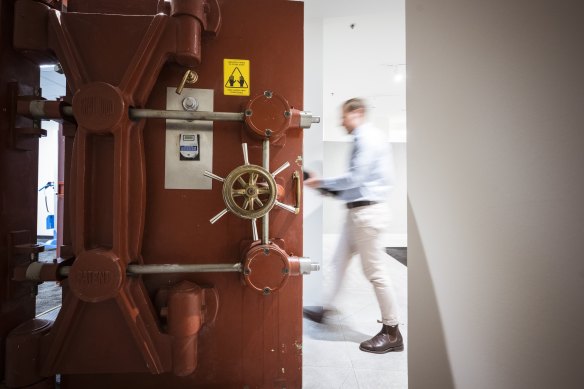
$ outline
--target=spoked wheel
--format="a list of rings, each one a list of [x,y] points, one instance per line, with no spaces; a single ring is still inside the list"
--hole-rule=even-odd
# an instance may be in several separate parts
[[[266,169],[256,165],[243,165],[234,169],[225,179],[223,186],[223,199],[229,211],[245,219],[254,219],[262,217],[272,209],[275,204],[277,191],[275,179]]]

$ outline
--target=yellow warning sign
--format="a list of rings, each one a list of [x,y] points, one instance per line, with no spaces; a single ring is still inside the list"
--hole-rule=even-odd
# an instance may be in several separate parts
[[[250,60],[230,59],[224,59],[224,95],[245,96],[250,96]]]

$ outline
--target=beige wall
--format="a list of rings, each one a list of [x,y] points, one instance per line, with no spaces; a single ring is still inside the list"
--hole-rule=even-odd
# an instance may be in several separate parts
[[[471,389],[584,388],[584,26],[582,1],[504,0],[484,1],[451,0],[406,0],[408,145],[409,241],[409,382],[412,389],[466,388]]]

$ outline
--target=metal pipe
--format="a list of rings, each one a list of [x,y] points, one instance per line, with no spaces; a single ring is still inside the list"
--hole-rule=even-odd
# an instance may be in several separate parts
[[[253,240],[255,241],[259,240],[258,232],[257,227],[257,222],[256,224],[257,219],[252,219],[252,232]]]
[[[71,266],[63,266],[59,268],[58,273],[59,275],[64,277],[68,277],[70,272]]]
[[[129,113],[131,119],[160,118],[167,119],[190,120],[222,121],[243,121],[244,113],[218,112],[191,111],[169,110],[162,110],[144,109],[130,108]]]
[[[249,165],[249,159],[248,152],[247,143],[242,143],[242,147],[244,162],[245,165]]]
[[[310,258],[302,257],[291,257],[293,258],[297,260],[298,260],[299,264],[300,274],[306,275],[309,274],[314,271],[319,271],[320,269],[320,264],[315,262],[312,262]]]
[[[292,206],[285,204],[282,203],[276,200],[275,205],[290,212],[294,214],[298,214],[299,212],[299,208],[296,208]]]
[[[222,121],[243,121],[244,117],[244,113],[194,111],[170,110],[161,110],[147,109],[129,108],[129,117],[133,119],[158,118],[167,119],[190,120]],[[67,116],[73,116],[73,108],[70,106],[65,106],[62,110],[63,114]]]
[[[213,224],[216,222],[227,213],[229,212],[227,208],[226,208],[212,218],[210,219],[210,223]]]
[[[273,177],[274,177],[284,170],[290,166],[290,164],[287,160],[286,162],[272,173],[271,173]]]
[[[313,116],[311,112],[302,111],[301,113],[300,111],[300,127],[303,128],[310,128],[312,124],[320,123],[320,117],[316,116]]]
[[[266,213],[262,218],[262,238],[261,242],[265,245],[269,243],[269,213]]]
[[[263,166],[268,172],[269,170],[269,165],[270,151],[269,149],[270,143],[269,139],[265,139],[263,142],[263,147],[262,152],[263,150],[262,158],[263,162]]]
[[[45,101],[41,100],[38,100],[34,101],[30,101],[29,105],[29,109],[30,113],[33,117],[41,117],[45,116],[44,107],[44,105]]]
[[[188,120],[226,121],[244,121],[245,113],[217,112],[192,111],[170,110],[162,110],[146,109],[130,108],[129,115],[132,119],[157,118],[169,119]],[[31,115],[36,119],[52,119],[40,108],[45,105],[46,101],[33,101],[29,103],[35,109],[31,109]],[[310,128],[312,124],[320,123],[320,117],[314,116],[309,112],[301,112],[300,119],[300,128]],[[62,106],[62,114],[65,116],[74,116],[72,106]]]
[[[225,179],[208,171],[204,171],[203,175],[210,178],[214,179],[218,181],[223,182],[225,181]]]
[[[262,217],[262,238],[261,242],[265,245],[269,243],[269,212]],[[265,139],[263,142],[263,165],[264,169],[269,172],[269,161],[270,153],[269,151],[270,143],[269,139]]]
[[[126,272],[129,275],[152,274],[192,273],[215,272],[241,272],[241,263],[235,263],[231,264],[227,263],[228,264],[152,264],[132,265],[128,265]],[[71,266],[64,266],[59,269],[59,275],[65,277],[69,275]]]
[[[73,107],[71,106],[64,106],[62,109],[62,111],[63,115],[68,116],[74,116],[73,113]]]
[[[180,273],[191,273],[214,272],[241,272],[241,263],[234,263],[232,264],[161,264],[139,265],[128,265],[127,270],[127,274],[157,274]]]

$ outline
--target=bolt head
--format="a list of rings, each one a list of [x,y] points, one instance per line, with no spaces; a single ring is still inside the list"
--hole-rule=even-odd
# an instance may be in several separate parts
[[[199,104],[196,98],[189,96],[190,97],[185,97],[182,101],[182,105],[185,110],[188,111],[196,111],[198,108]]]

